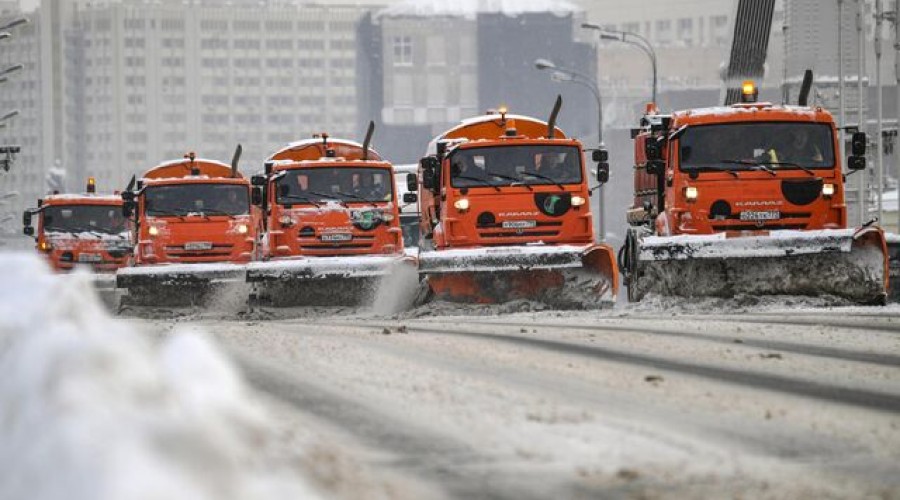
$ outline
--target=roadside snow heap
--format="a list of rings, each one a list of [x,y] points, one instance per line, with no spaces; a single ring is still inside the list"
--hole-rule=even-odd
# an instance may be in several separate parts
[[[38,257],[26,254],[0,254],[0,403],[0,499],[46,500],[207,499],[309,498],[316,496],[301,478],[262,456],[274,439],[267,415],[249,398],[243,382],[231,364],[204,337],[192,332],[178,332],[158,346],[104,312],[85,275],[54,276]]]

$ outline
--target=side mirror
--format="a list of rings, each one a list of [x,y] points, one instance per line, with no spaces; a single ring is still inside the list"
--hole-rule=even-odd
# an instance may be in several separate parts
[[[609,168],[609,164],[605,162],[598,163],[596,175],[597,179],[601,184],[609,182],[609,176],[610,172]]]
[[[429,156],[421,159],[420,163],[422,171],[422,184],[424,188],[431,190],[437,189],[440,183],[440,162],[435,156]]]
[[[30,226],[25,226],[23,229],[23,233],[28,236],[33,236],[34,234],[34,227]]]
[[[413,192],[408,192],[403,194],[403,202],[407,204],[415,203],[418,201],[418,197],[417,193]]]
[[[121,198],[126,202],[133,202],[135,198],[135,193],[132,191],[123,191],[121,194]]]
[[[122,213],[125,218],[130,218],[134,215],[134,211],[136,206],[135,202],[131,200],[126,200],[123,204],[122,209]],[[122,196],[124,197],[125,192]]]
[[[418,189],[418,179],[417,174],[411,173],[406,175],[407,189],[410,192],[416,192]]]
[[[28,227],[32,226],[32,212],[29,210],[27,210],[23,212],[23,226]]]
[[[608,162],[609,155],[607,150],[603,149],[597,149],[592,152],[592,160],[596,163],[604,163]]]
[[[866,160],[865,156],[860,156],[852,155],[848,157],[848,169],[852,171],[857,171],[862,170],[866,168]]]
[[[655,137],[647,137],[644,144],[645,154],[646,160],[649,162],[654,162],[660,160],[662,156],[660,140]]]
[[[259,185],[254,185],[251,189],[251,203],[256,206],[261,206],[263,201],[263,192],[262,187],[258,186]]]
[[[266,182],[267,182],[267,178],[265,175],[257,174],[258,175],[253,175],[251,178],[251,184],[254,186],[265,186]]]
[[[853,156],[863,156],[866,154],[867,144],[867,138],[865,132],[857,132],[852,135],[851,144],[851,150]]]

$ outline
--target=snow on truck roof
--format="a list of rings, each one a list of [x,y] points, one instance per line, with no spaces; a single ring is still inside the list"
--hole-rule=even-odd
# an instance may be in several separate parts
[[[727,119],[731,118],[738,119],[754,116],[764,116],[768,119],[777,119],[781,116],[783,119],[817,121],[832,121],[831,114],[823,108],[813,108],[804,106],[784,105],[774,105],[770,103],[753,103],[751,104],[742,104],[731,106],[722,106],[681,110],[673,112],[672,116],[675,121],[690,121],[695,118],[718,118]]]
[[[548,12],[561,17],[576,12],[583,12],[581,8],[574,3],[567,0],[405,0],[378,12],[377,17],[436,17],[441,16],[473,19],[479,14],[501,14],[512,17],[527,13]]]
[[[457,140],[463,143],[467,140],[490,139],[498,139],[504,136],[504,132],[507,127],[515,127],[519,133],[530,138],[544,138],[548,125],[546,121],[532,117],[522,115],[510,114],[505,115],[506,123],[501,125],[502,115],[498,113],[489,113],[468,118],[463,120],[458,124],[442,133],[430,141],[427,147],[426,154],[435,154],[438,141]],[[491,131],[491,137],[485,137],[485,132],[490,131],[477,126],[481,124],[488,124],[493,123],[497,125],[496,129]],[[567,139],[566,134],[556,125],[555,131],[557,139]],[[459,133],[471,127],[472,138]],[[537,136],[533,134],[538,131]]]
[[[123,200],[119,195],[99,195],[87,193],[78,194],[72,193],[65,193],[61,194],[48,195],[43,198],[43,204],[49,204],[55,202],[69,203],[74,201],[85,202],[82,204],[90,204],[90,202],[96,202],[100,204],[109,204],[116,203],[121,204]]]
[[[268,157],[267,161],[287,160],[292,158],[284,158],[291,152],[300,152],[307,149],[317,150],[319,157],[299,158],[294,159],[311,160],[317,160],[325,157],[323,148],[324,140],[320,137],[314,137],[293,142],[282,148]],[[357,156],[362,157],[363,145],[355,141],[346,139],[328,137],[327,142],[330,149],[335,149],[339,157],[343,157],[353,159]],[[383,160],[380,154],[370,145],[368,149],[369,155],[371,160]]]

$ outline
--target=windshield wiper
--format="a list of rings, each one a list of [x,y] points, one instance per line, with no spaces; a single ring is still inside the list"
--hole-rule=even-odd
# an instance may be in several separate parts
[[[307,195],[297,195],[289,194],[280,196],[278,201],[283,204],[284,200],[294,200],[306,202],[313,204],[316,208],[320,208],[322,206]]]
[[[564,185],[552,178],[535,172],[530,172],[526,171],[521,174],[541,179],[548,181],[557,185],[561,190],[565,190]]]
[[[200,213],[205,216],[214,215],[219,215],[233,217],[240,214],[235,214],[228,212],[216,209],[203,209]],[[239,215],[244,215],[243,213]]]
[[[796,167],[813,176],[817,176],[815,172],[807,167],[793,162],[766,162],[770,165],[776,166],[780,165],[784,165]]]
[[[740,177],[737,172],[729,168],[716,165],[705,165],[699,168],[710,169],[722,172],[726,172],[736,178]],[[747,164],[740,160],[718,160],[722,163],[733,164]]]
[[[532,187],[520,179],[505,175],[500,173],[492,172],[486,172],[486,175],[497,177],[507,180],[512,181],[510,185],[513,186],[519,185],[523,186],[527,188],[531,191],[533,191]]]
[[[370,204],[377,209],[378,205],[372,200],[370,200],[358,195],[344,192],[340,191],[336,191],[335,194],[339,194],[343,196],[352,198],[356,200]]]
[[[463,175],[456,175],[452,177],[455,179],[465,179],[480,182],[485,185],[494,188],[497,192],[503,191],[498,186],[490,182],[485,179]]]

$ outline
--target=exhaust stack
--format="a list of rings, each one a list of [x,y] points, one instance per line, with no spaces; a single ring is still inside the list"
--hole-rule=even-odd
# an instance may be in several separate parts
[[[547,138],[552,139],[554,138],[557,118],[561,108],[562,104],[562,99],[561,95],[558,95],[549,119],[548,122],[548,129]]]
[[[362,160],[368,160],[369,152],[369,148],[374,131],[375,127],[374,121],[370,121],[367,130],[362,147],[363,149]]]
[[[804,74],[804,76],[801,87],[798,99],[798,106],[808,106],[808,99],[811,88],[813,81],[813,73],[811,69],[807,69]]]

